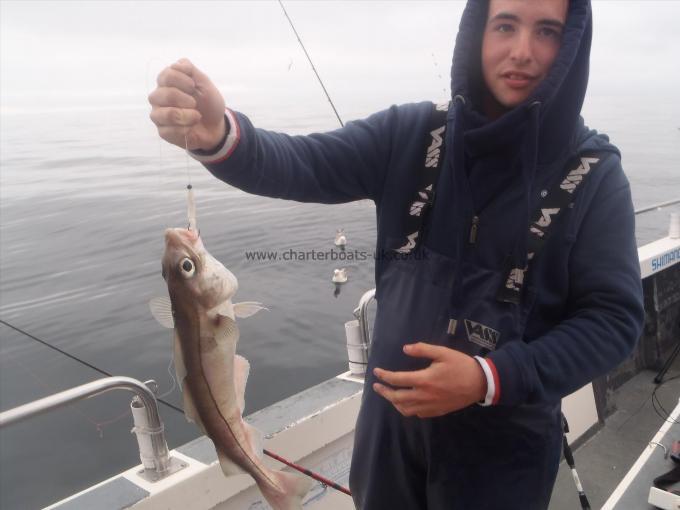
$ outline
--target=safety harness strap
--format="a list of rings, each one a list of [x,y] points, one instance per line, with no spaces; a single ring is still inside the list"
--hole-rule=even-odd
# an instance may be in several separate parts
[[[553,226],[564,210],[573,204],[577,192],[592,173],[593,169],[601,164],[609,153],[587,151],[579,154],[567,162],[565,176],[563,180],[557,182],[550,191],[544,194],[542,202],[534,214],[529,226],[527,249],[527,266],[523,268],[509,267],[505,279],[505,283],[498,290],[497,297],[499,301],[519,304],[521,297],[521,291],[531,261],[537,257],[544,247],[549,234],[553,230]]]
[[[436,184],[444,157],[445,144],[446,118],[450,103],[433,104],[427,132],[425,137],[423,165],[420,172],[420,184],[414,198],[411,202],[404,222],[406,235],[403,246],[394,250],[399,253],[407,254],[414,250],[420,241],[422,228],[427,214],[434,202]]]

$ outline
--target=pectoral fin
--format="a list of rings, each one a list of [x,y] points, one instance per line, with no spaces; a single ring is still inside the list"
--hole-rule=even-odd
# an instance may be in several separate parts
[[[163,326],[170,329],[174,329],[174,321],[171,302],[168,297],[157,297],[149,300],[149,307],[154,318]]]
[[[233,321],[235,320],[234,306],[231,300],[227,300],[227,301],[218,306],[216,309],[217,314],[230,319]]]
[[[223,316],[220,321],[220,325],[215,334],[215,339],[218,344],[225,342],[229,342],[235,346],[238,341],[239,335],[240,335],[238,327],[235,321],[225,316]]]
[[[251,316],[255,314],[261,310],[269,310],[258,302],[241,302],[239,303],[233,304],[233,309],[236,317],[241,318],[246,318]]]

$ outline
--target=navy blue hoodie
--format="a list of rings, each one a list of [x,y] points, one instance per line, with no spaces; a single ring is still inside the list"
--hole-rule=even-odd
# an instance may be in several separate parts
[[[426,248],[454,262],[447,277],[454,280],[460,301],[475,291],[461,267],[501,271],[511,259],[516,267],[525,267],[529,216],[541,204],[541,193],[564,178],[566,161],[584,150],[596,150],[608,155],[579,190],[573,207],[565,211],[540,256],[532,262],[523,299],[525,327],[522,337],[509,339],[485,356],[498,376],[497,405],[553,403],[619,364],[632,350],[640,334],[644,316],[639,268],[634,232],[634,216],[629,186],[621,168],[620,154],[607,137],[585,128],[580,112],[587,85],[592,23],[589,0],[571,0],[560,51],[549,73],[527,101],[492,122],[480,114],[481,81],[479,67],[481,38],[487,13],[487,2],[469,1],[460,24],[452,66],[452,105],[447,118],[447,152],[437,187],[437,198],[428,223]],[[370,198],[377,205],[377,254],[403,245],[405,212],[420,182],[418,171],[422,166],[423,142],[432,109],[430,102],[395,106],[333,132],[303,136],[290,136],[254,128],[247,116],[227,111],[233,144],[227,157],[205,165],[215,176],[245,191],[260,195],[307,202],[338,203]],[[477,241],[472,248],[467,241],[472,216],[481,218]],[[376,261],[377,296],[380,304],[381,279],[390,260]]]

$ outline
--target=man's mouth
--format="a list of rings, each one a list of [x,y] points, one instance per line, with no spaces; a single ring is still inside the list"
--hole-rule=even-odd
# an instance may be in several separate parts
[[[502,77],[508,85],[513,88],[522,88],[527,86],[533,82],[536,78],[536,77],[527,73],[515,71],[509,71],[501,74]]]

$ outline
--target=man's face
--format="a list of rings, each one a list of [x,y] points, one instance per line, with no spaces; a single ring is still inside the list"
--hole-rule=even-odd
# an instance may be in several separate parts
[[[559,51],[563,29],[566,19],[569,0],[490,0],[488,17],[484,32],[482,46],[482,71],[487,88],[493,97],[487,99],[485,108],[492,117],[496,117],[505,110],[511,109],[526,100],[536,87],[546,76]]]

